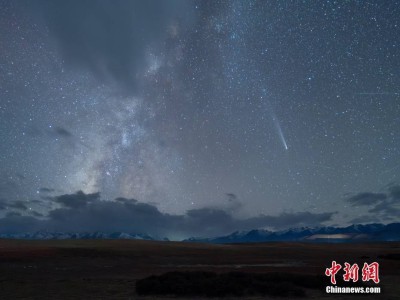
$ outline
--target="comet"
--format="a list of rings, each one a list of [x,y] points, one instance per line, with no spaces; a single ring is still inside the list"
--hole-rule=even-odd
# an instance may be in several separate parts
[[[285,137],[284,136],[283,132],[278,119],[272,114],[272,118],[278,134],[282,143],[282,144],[286,151],[288,148]]]
[[[279,121],[276,115],[270,102],[267,98],[267,93],[266,89],[263,89],[261,99],[265,99],[264,103],[266,106],[267,110],[269,113],[271,117],[275,127],[277,131],[277,133],[280,139],[285,150],[288,150],[288,146],[282,129]]]

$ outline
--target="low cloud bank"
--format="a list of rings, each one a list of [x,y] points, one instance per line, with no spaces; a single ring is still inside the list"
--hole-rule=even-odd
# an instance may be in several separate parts
[[[188,210],[185,214],[177,215],[160,212],[156,206],[138,201],[134,199],[118,198],[112,201],[102,201],[99,193],[86,194],[81,191],[73,194],[68,194],[51,197],[46,197],[41,200],[35,200],[35,205],[39,201],[56,203],[57,208],[50,210],[46,216],[42,217],[34,210],[28,209],[30,202],[14,204],[2,203],[5,209],[21,209],[24,214],[8,214],[0,220],[0,233],[16,233],[41,231],[45,230],[51,232],[91,232],[95,231],[110,232],[120,231],[134,233],[144,233],[159,237],[182,238],[193,236],[216,236],[230,233],[236,230],[246,230],[258,228],[269,228],[278,229],[303,226],[317,226],[332,219],[334,212],[320,213],[301,212],[291,213],[283,213],[277,216],[263,215],[242,219],[237,218],[225,210],[216,208],[204,208]]]
[[[368,215],[363,216],[359,217],[352,220],[353,223],[378,222],[398,221],[400,217],[400,185],[390,184],[387,187],[387,192],[383,193],[376,193],[366,192],[357,194],[350,197],[346,199],[353,207],[363,207],[367,208]]]

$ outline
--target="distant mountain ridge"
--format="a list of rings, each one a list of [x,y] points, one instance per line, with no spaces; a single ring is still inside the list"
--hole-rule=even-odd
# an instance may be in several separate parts
[[[121,232],[106,233],[102,232],[54,232],[38,231],[40,232],[28,233],[22,233],[8,234],[4,233],[0,234],[0,238],[7,239],[22,239],[45,240],[49,240],[76,239],[119,239],[142,240],[154,240],[154,238],[148,235],[144,234],[136,234]]]
[[[366,225],[356,224],[346,227],[322,227],[314,228],[304,227],[272,232],[267,230],[258,229],[246,231],[236,231],[229,235],[212,238],[192,238],[184,240],[187,242],[201,242],[222,244],[227,243],[254,243],[261,242],[284,241],[322,242],[346,242],[369,241],[400,241],[400,223],[392,223],[387,225],[381,224],[368,224]]]
[[[222,244],[227,243],[249,243],[281,241],[323,242],[348,242],[371,241],[400,241],[400,223],[393,223],[385,225],[376,223],[366,225],[356,224],[346,227],[330,227],[332,226],[314,228],[306,227],[295,228],[279,231],[272,231],[260,229],[256,229],[247,231],[236,231],[231,234],[223,236],[207,238],[191,238],[183,240],[185,242],[198,242]],[[168,241],[168,238],[161,238],[153,237],[147,234],[119,232],[108,233],[104,232],[55,232],[39,231],[31,233],[0,233],[0,239],[50,240],[75,239],[118,239],[141,240],[161,240]]]

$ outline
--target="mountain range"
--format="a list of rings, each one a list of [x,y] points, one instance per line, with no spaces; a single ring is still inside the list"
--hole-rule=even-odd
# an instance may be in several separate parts
[[[144,234],[136,234],[120,232],[107,233],[101,232],[67,232],[54,232],[38,231],[40,232],[28,233],[18,233],[10,234],[4,233],[0,234],[0,238],[7,239],[23,239],[44,240],[59,239],[57,240],[66,239],[120,239],[143,240],[154,240],[154,238],[148,235]]]
[[[246,231],[237,231],[225,236],[200,238],[193,237],[182,241],[187,242],[198,242],[222,244],[227,243],[251,243],[279,241],[325,242],[348,242],[371,241],[400,241],[400,223],[385,224],[369,224],[365,225],[357,224],[346,227],[319,227],[315,228],[305,227],[295,228],[279,231],[272,231],[261,229],[257,229]],[[30,239],[34,240],[71,239],[119,239],[142,240],[161,240],[168,241],[167,237],[163,239],[154,237],[147,234],[118,232],[109,233],[101,232],[52,232],[40,231],[31,233],[1,233],[0,238],[7,239]]]
[[[346,242],[369,241],[400,241],[400,223],[392,223],[387,225],[381,224],[372,224],[362,225],[358,224],[345,227],[322,227],[314,228],[304,227],[279,231],[271,231],[259,229],[244,231],[237,231],[225,236],[210,238],[191,238],[184,241],[190,242],[200,242],[224,244],[225,243],[255,243],[260,242],[283,241],[323,242]]]

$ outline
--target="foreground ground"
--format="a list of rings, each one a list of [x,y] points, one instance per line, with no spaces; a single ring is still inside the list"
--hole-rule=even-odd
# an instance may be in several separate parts
[[[331,266],[332,259],[341,264],[345,262],[358,263],[361,269],[364,262],[370,263],[376,260],[380,265],[380,286],[382,291],[381,295],[333,295],[325,293],[325,289],[317,290],[307,290],[307,297],[317,299],[400,299],[400,243],[338,244],[272,243],[233,245],[216,245],[189,243],[116,240],[33,241],[7,240],[0,240],[0,299],[36,299],[41,300],[56,299],[155,299],[151,297],[137,297],[135,290],[135,280],[152,275],[176,270],[183,271],[202,271],[227,272],[232,271],[255,272],[286,272],[290,273],[324,275],[325,269]],[[267,299],[254,297],[246,299]],[[330,279],[326,277],[328,285]]]

